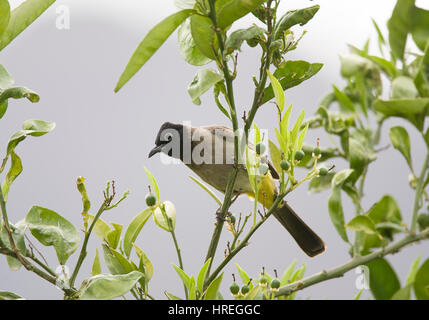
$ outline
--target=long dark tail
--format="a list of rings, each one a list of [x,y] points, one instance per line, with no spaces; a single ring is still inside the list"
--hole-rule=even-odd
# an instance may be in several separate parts
[[[325,251],[325,245],[322,239],[302,220],[286,202],[283,202],[282,206],[277,209],[273,214],[277,219],[287,230],[292,236],[295,240],[299,246],[308,256],[313,257]]]

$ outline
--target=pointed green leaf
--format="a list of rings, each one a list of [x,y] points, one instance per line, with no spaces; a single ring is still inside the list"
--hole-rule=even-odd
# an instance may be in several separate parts
[[[140,69],[152,56],[161,46],[175,30],[182,23],[195,11],[190,9],[184,9],[169,16],[155,26],[150,30],[134,52],[119,79],[114,92],[118,92]]]
[[[211,260],[211,258],[209,258],[200,270],[197,277],[197,288],[202,294],[203,290],[204,281],[205,279],[207,274],[208,268],[210,264]]]
[[[157,203],[161,202],[160,201],[160,193],[158,185],[154,177],[150,171],[145,167],[144,168],[145,172],[150,183],[152,188],[153,193],[154,192],[157,199]]]
[[[280,83],[275,76],[273,76],[267,69],[267,73],[270,79],[271,85],[273,89],[274,94],[276,99],[276,102],[282,113],[283,111],[285,102],[285,98],[283,89]]]
[[[284,32],[289,29],[293,26],[298,24],[302,26],[312,19],[319,9],[321,7],[318,5],[313,6],[301,9],[289,11],[280,18],[276,25],[274,29],[274,39],[278,39],[281,38]]]
[[[19,300],[23,299],[22,297],[12,292],[2,291],[0,291],[0,300]]]
[[[389,134],[390,139],[394,148],[401,152],[402,156],[403,155],[407,162],[410,168],[412,168],[412,163],[410,145],[410,139],[408,133],[406,129],[400,126],[395,126],[390,129]]]
[[[345,242],[349,242],[346,231],[345,227],[344,214],[342,206],[341,197],[341,188],[337,186],[338,187],[333,187],[331,195],[328,201],[328,208],[330,217],[333,224],[340,236]]]
[[[147,208],[139,214],[133,218],[133,219],[130,223],[125,233],[124,238],[123,247],[124,245],[124,252],[127,257],[129,257],[131,252],[132,246],[141,230],[151,215],[152,215],[153,211],[151,208]]]
[[[91,273],[93,277],[94,276],[100,274],[101,274],[101,264],[100,262],[98,249],[96,249],[96,254],[93,262],[92,269]]]
[[[210,283],[206,291],[204,296],[204,300],[217,300],[217,294],[223,277],[223,273],[222,272],[219,276]]]
[[[414,291],[417,299],[420,300],[429,300],[429,293],[427,288],[429,287],[429,259],[427,259],[421,266],[417,272],[415,276],[414,285]]]
[[[31,24],[48,8],[56,1],[54,0],[27,0],[12,11],[10,17],[9,22],[6,28],[0,35],[0,51],[4,48],[24,30]]]

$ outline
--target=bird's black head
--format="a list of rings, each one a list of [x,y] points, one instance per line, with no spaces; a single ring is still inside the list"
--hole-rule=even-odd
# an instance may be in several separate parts
[[[151,150],[149,154],[149,158],[158,153],[163,152],[172,157],[180,159],[183,152],[183,134],[184,128],[182,124],[177,124],[169,122],[165,122],[160,128],[157,135],[155,142],[155,147]]]

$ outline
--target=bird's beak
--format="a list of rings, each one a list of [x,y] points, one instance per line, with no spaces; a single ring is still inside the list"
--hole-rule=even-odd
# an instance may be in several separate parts
[[[155,146],[150,152],[148,156],[148,158],[150,158],[154,155],[160,152],[161,152],[161,150],[163,146],[164,145],[158,145],[160,146]]]

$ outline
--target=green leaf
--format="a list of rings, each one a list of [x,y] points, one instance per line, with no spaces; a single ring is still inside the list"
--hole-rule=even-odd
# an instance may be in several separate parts
[[[91,273],[93,277],[94,276],[100,274],[101,274],[101,264],[100,262],[98,249],[96,249],[96,254],[93,262],[92,269]]]
[[[360,300],[360,298],[362,294],[364,289],[361,289],[356,295],[353,299],[354,300]]]
[[[235,264],[238,271],[240,277],[242,281],[243,285],[245,285],[249,284],[249,288],[251,289],[253,288],[253,284],[250,281],[250,276],[237,264]]]
[[[395,272],[391,266],[388,261],[383,258],[380,258],[367,263],[370,273],[370,281],[369,283],[371,291],[377,300],[387,300],[391,299],[396,292],[400,289],[400,283],[397,276]]]
[[[422,51],[425,50],[426,45],[429,38],[429,10],[425,10],[417,7],[415,7],[411,14],[410,19],[412,23],[412,28],[411,32],[413,39],[416,44]]]
[[[390,129],[389,134],[390,139],[394,148],[401,152],[401,153],[404,157],[406,160],[410,168],[412,168],[411,152],[410,147],[410,141],[408,133],[406,129],[400,126],[395,126]]]
[[[198,179],[192,176],[188,176],[203,189],[216,201],[219,206],[223,205],[222,204],[222,202],[208,186]]]
[[[11,87],[6,89],[0,93],[0,102],[2,102],[10,98],[17,99],[27,98],[30,102],[35,103],[39,102],[40,98],[38,94],[31,90],[27,88],[23,87]]]
[[[407,284],[407,285],[402,288],[401,288],[392,296],[391,300],[410,300],[411,290],[413,286],[411,285],[413,284]]]
[[[349,54],[340,56],[341,64],[341,75],[346,78],[348,78],[360,73],[364,75],[375,68],[374,64],[368,57],[364,57],[354,53]]]
[[[330,217],[333,224],[335,228],[340,236],[345,242],[349,242],[345,227],[344,214],[341,201],[341,187],[333,187],[331,195],[328,200],[328,208]]]
[[[209,258],[204,264],[202,268],[200,270],[197,277],[197,289],[198,289],[200,293],[202,293],[204,288],[203,289],[205,279],[207,274],[208,268],[210,264],[211,260],[211,258]]]
[[[427,259],[422,265],[417,272],[415,276],[414,287],[414,291],[417,299],[420,300],[429,300],[429,293],[427,288],[429,287],[429,259]]]
[[[417,273],[421,258],[421,255],[419,255],[413,262],[410,268],[408,276],[406,282],[407,285],[410,284],[414,283],[415,279]]]
[[[394,198],[389,195],[385,195],[375,204],[371,207],[367,214],[369,218],[373,221],[377,228],[377,229],[382,236],[388,239],[391,239],[394,233],[399,231],[393,228],[394,226],[401,227],[401,223],[402,219],[400,210]],[[375,235],[365,235],[364,240],[362,241],[364,250],[368,250],[372,248],[380,247],[383,243],[379,237]],[[381,228],[381,226],[386,225],[391,224],[390,228]]]
[[[281,286],[283,286],[288,284],[291,282],[291,278],[296,265],[296,259],[292,261],[292,262],[284,272],[281,278],[280,277]]]
[[[374,56],[368,56],[369,61],[370,60],[382,70],[385,74],[391,78],[393,78],[397,76],[397,70],[395,66],[392,62],[387,60],[380,57]]]
[[[112,274],[125,274],[130,272],[134,269],[133,268],[131,264],[123,255],[114,249],[105,244],[102,245],[102,246],[104,257],[105,262],[108,269]]]
[[[408,31],[411,29],[411,25],[412,21],[410,20],[409,13],[413,9],[415,0],[398,0],[394,9],[391,17],[388,21],[387,24],[389,32],[389,43],[392,51],[392,55],[394,59],[398,59],[402,60],[404,55],[405,50]]]
[[[285,98],[283,89],[280,83],[275,76],[273,76],[268,70],[266,71],[269,77],[271,84],[271,88],[272,86],[273,90],[276,100],[276,102],[281,112],[283,112],[285,102]]]
[[[196,14],[191,16],[190,21],[191,31],[192,37],[196,45],[202,54],[203,54],[208,58],[215,61],[216,57],[215,52],[217,53],[218,48],[218,44],[217,39],[214,32],[210,18]]]
[[[3,33],[0,33],[0,51],[4,48],[24,30],[35,20],[48,8],[56,1],[54,0],[27,0],[18,7],[14,9],[11,13],[8,25],[7,26]]]
[[[115,92],[119,91],[137,72],[152,56],[161,46],[175,30],[178,26],[184,22],[191,14],[195,13],[195,11],[190,9],[184,9],[169,16],[159,23],[149,31],[145,37],[136,49],[130,59],[127,65],[121,75],[115,88]]]
[[[309,187],[308,191],[311,193],[318,193],[331,187],[331,183],[332,179],[336,172],[330,171],[327,175],[323,176],[317,176],[311,179],[310,184],[309,182]]]
[[[27,214],[25,220],[33,236],[41,243],[46,246],[54,246],[59,261],[61,265],[64,265],[69,257],[74,253],[79,246],[80,238],[80,234],[73,224],[53,211],[48,209],[37,206],[33,206]]]
[[[321,7],[318,5],[313,6],[301,9],[289,11],[280,18],[274,29],[274,39],[278,39],[281,38],[284,32],[289,29],[293,26],[298,24],[302,26],[312,19],[319,9]]]
[[[221,282],[222,282],[223,274],[222,272],[218,277],[211,282],[207,288],[207,289],[204,296],[204,300],[217,300],[217,296]]]
[[[123,242],[124,252],[127,257],[131,256],[130,255],[133,244],[134,243],[142,228],[145,224],[151,215],[152,215],[153,211],[151,208],[147,208],[136,216],[133,219],[130,223],[125,233]]]
[[[372,22],[376,30],[378,37],[378,41],[379,49],[382,54],[383,50],[382,52],[382,46],[386,44],[386,42],[382,33],[376,21],[372,18]]]
[[[175,6],[179,9],[190,9],[194,8],[196,0],[174,0],[174,2]]]
[[[377,203],[372,206],[368,212],[368,215],[375,224],[378,224],[384,222],[390,222],[398,224],[401,224],[402,219],[400,210],[394,198],[389,195],[385,195]]]
[[[10,75],[4,67],[0,63],[0,90],[2,91],[6,89],[11,87],[13,85],[14,81]]]
[[[269,140],[269,149],[271,160],[277,172],[282,172],[282,170],[280,166],[281,158],[281,152],[280,150],[273,141]]]
[[[7,154],[10,154],[13,149],[23,140],[28,136],[34,136],[36,137],[41,136],[51,131],[55,128],[55,123],[41,120],[26,120],[23,124],[21,130],[12,135],[8,142],[7,149]]]
[[[333,86],[334,92],[337,99],[341,106],[343,107],[342,110],[350,112],[355,112],[355,107],[353,103],[349,97],[343,92],[338,89],[334,84]]]
[[[22,297],[12,292],[4,291],[0,291],[0,300],[19,300],[23,299]]]
[[[93,231],[96,236],[102,241],[107,241],[107,236],[108,234],[111,230],[110,226],[104,220],[100,218],[98,218],[95,224]],[[94,216],[90,214],[88,214],[88,224],[91,225],[94,219]]]
[[[197,71],[197,72],[193,80],[188,87],[188,92],[194,104],[199,105],[201,104],[200,96],[206,92],[218,82],[223,80],[223,76],[216,71],[212,69],[201,69]]]
[[[382,113],[387,116],[396,117],[400,117],[408,119],[412,123],[420,130],[422,130],[424,125],[424,120],[425,116],[428,112],[429,108],[429,98],[417,98],[413,99],[401,99],[385,100],[377,99],[373,104],[374,109]]]
[[[278,79],[283,89],[286,90],[293,87],[298,85],[304,81],[307,80],[319,72],[323,65],[324,64],[318,63],[311,63],[304,61],[299,60],[295,61],[289,60],[280,64],[279,68],[275,71],[273,75]],[[262,102],[262,104],[266,103],[274,97],[274,93],[271,85],[264,89],[264,96]]]
[[[157,199],[157,203],[161,202],[160,201],[160,194],[158,185],[154,177],[150,171],[145,167],[144,168],[145,172],[150,183],[152,188],[153,193],[154,192]]]
[[[418,96],[418,92],[416,87],[412,78],[405,76],[400,76],[395,78],[392,82],[392,99],[412,99],[417,97]]]
[[[170,301],[171,300],[183,300],[183,299],[176,296],[166,291],[164,293]]]
[[[348,149],[350,168],[353,169],[353,172],[349,179],[353,185],[358,179],[370,162],[375,159],[374,152],[369,148],[368,143],[370,142],[364,141],[360,141],[360,139],[351,136],[348,140],[349,145]]]
[[[199,66],[204,65],[208,63],[213,60],[208,58],[200,51],[196,45],[191,33],[190,19],[186,19],[181,25],[178,30],[178,37],[179,49],[182,56],[185,61],[192,65]]]
[[[224,29],[231,25],[232,23],[251,12],[268,0],[251,0],[253,1],[245,0],[226,0],[218,2],[221,4],[217,4],[217,18],[218,28]]]
[[[246,29],[240,29],[235,31],[230,34],[225,43],[225,50],[226,54],[230,54],[237,50],[240,51],[243,41],[247,41],[248,45],[253,47],[257,44],[259,40],[265,39],[264,34],[265,36],[265,30],[255,25],[253,25]]]
[[[135,285],[140,278],[143,277],[143,274],[137,271],[133,271],[129,273],[122,275],[111,275],[103,274],[97,275],[83,281],[81,288],[79,290],[80,300],[109,300],[123,295],[130,291]]]
[[[422,97],[429,97],[429,41],[425,49],[424,54],[422,58],[416,75],[414,79],[414,83],[419,92]]]
[[[148,282],[150,281],[153,275],[154,271],[153,265],[147,256],[143,251],[143,250],[139,248],[136,244],[133,244],[137,254],[140,259],[140,264],[139,269],[144,271],[145,276],[145,280]]]
[[[350,177],[353,172],[353,170],[351,169],[345,169],[341,171],[337,173],[336,173],[332,179],[332,188],[339,187]]]
[[[376,235],[378,235],[378,233],[375,225],[373,221],[368,216],[362,215],[357,215],[357,216],[347,223],[346,226],[348,228],[355,231],[361,231],[367,234]]]
[[[19,176],[23,169],[22,167],[22,163],[20,157],[16,154],[14,150],[11,150],[10,154],[11,158],[11,166],[1,187],[4,198],[7,201],[9,191],[12,184],[15,179]]]
[[[181,268],[173,264],[173,266],[179,276],[182,281],[182,282],[187,289],[190,290],[191,281],[191,277],[184,272]]]
[[[10,16],[10,8],[9,1],[7,0],[0,0],[0,37],[2,34],[6,29],[9,22]]]
[[[118,224],[112,223],[113,229],[107,233],[106,239],[109,245],[114,249],[116,249],[118,245],[120,240],[120,236],[122,231],[123,226]]]
[[[16,225],[11,227],[12,233],[12,237],[16,246],[23,255],[25,255],[27,251],[25,241],[24,235],[26,226],[24,221],[19,221]],[[7,248],[12,249],[12,247],[10,244],[9,236],[6,230],[2,224],[0,224],[0,237],[1,241],[5,244]],[[18,271],[22,265],[18,259],[8,256],[6,258],[9,268],[13,271]]]
[[[175,207],[173,203],[169,201],[165,201],[158,207],[154,210],[153,215],[154,220],[157,225],[163,229],[169,232],[171,231],[167,219],[171,220],[173,231],[175,227],[176,217],[176,211]],[[159,207],[163,205],[165,212],[165,217],[163,210]]]

